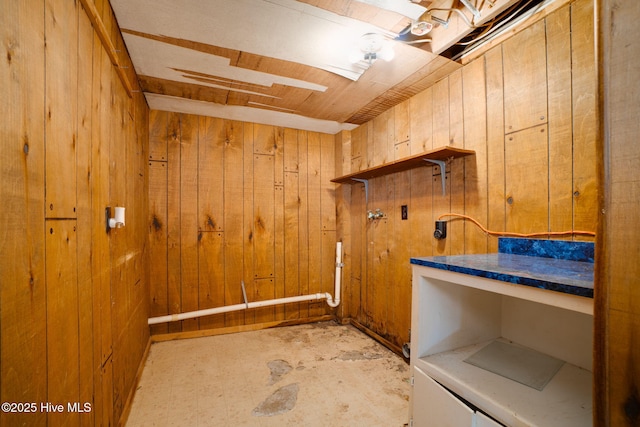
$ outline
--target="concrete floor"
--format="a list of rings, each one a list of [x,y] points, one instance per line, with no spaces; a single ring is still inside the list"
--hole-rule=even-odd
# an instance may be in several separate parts
[[[216,336],[156,343],[151,347],[126,426],[281,426],[326,427],[361,426],[402,427],[408,422],[409,368],[403,359],[351,326],[344,326],[331,322],[319,323]]]

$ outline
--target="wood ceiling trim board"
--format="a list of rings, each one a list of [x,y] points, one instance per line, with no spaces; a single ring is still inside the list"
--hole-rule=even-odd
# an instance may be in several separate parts
[[[380,30],[371,24],[342,16],[292,0],[218,0],[214,2],[204,2],[196,0],[112,0],[113,7],[117,14],[121,27],[153,34],[161,34],[263,55],[304,64],[339,74],[356,81],[363,71],[354,66],[343,53],[346,41],[355,43],[362,33]]]
[[[200,85],[191,84],[156,78],[149,76],[139,75],[138,78],[142,92],[171,96],[222,104],[227,102],[229,91]]]
[[[258,85],[269,88],[276,84],[324,92],[328,87],[302,79],[286,77],[281,75],[244,68],[235,67],[229,64],[228,58],[202,52],[137,36],[125,35],[129,50],[133,57],[137,57],[136,71],[140,74],[166,79],[186,82],[190,80],[184,77],[175,69],[186,69],[226,78],[230,80],[241,81]],[[207,83],[214,85],[211,81]]]
[[[122,29],[123,33],[145,38],[163,43],[221,57],[228,58],[231,66],[287,78],[302,80],[321,86],[327,87],[334,81],[338,79],[350,81],[327,71],[302,64],[235,50],[225,48],[188,40],[164,36],[154,35],[128,29]],[[300,78],[304,75],[304,79]]]
[[[252,89],[253,91],[257,91],[274,88],[272,86],[264,86],[221,77],[199,72],[175,68],[171,68],[182,73],[182,77],[213,84],[222,85],[226,85],[230,90],[233,88]]]
[[[249,101],[247,104],[251,107],[251,106],[255,106],[259,108],[275,111],[290,113],[297,113],[297,111],[295,110],[288,109],[284,108],[280,108],[278,107],[265,104],[256,103],[256,102]]]
[[[258,97],[235,92],[230,92],[229,97],[229,103],[248,106],[250,101],[263,105],[267,105],[273,108],[291,110],[308,116],[314,118],[322,119],[323,117],[314,116],[312,112],[302,111],[304,104],[304,100],[309,96],[309,92],[288,88],[284,88],[281,92],[276,91],[273,98]]]
[[[333,134],[346,130],[355,129],[354,125],[332,121],[315,119],[294,114],[271,110],[229,105],[224,105],[207,102],[196,101],[183,98],[147,93],[145,96],[151,110],[157,110],[177,112],[234,120],[278,126],[294,129]]]
[[[254,108],[266,108],[278,111],[284,111],[300,113],[300,106],[304,104],[310,91],[291,89],[294,93],[290,93],[286,98],[278,99],[274,99],[264,98],[226,90],[212,88],[205,86],[165,80],[147,76],[139,76],[140,80],[140,84],[143,92],[182,98],[198,101],[209,102],[223,105],[250,106]],[[313,118],[322,119],[321,117],[316,117],[306,114]]]
[[[249,69],[290,78],[300,79],[304,75],[304,80],[330,88],[334,81],[340,81],[344,80],[350,83],[350,80],[324,70],[302,64],[254,54],[243,52],[236,63],[236,67]]]
[[[227,84],[229,88],[228,102],[237,105],[247,105],[254,96],[237,92],[235,88],[252,88],[258,92],[263,91],[263,96],[267,99],[254,99],[253,102],[257,104],[269,105],[272,108],[280,110],[297,111],[300,105],[304,103],[313,91],[305,89],[275,84],[268,88],[257,85],[222,78],[218,78],[205,73],[196,72],[185,70],[180,70],[194,75],[193,80],[205,82],[214,82]],[[242,103],[239,99],[247,99],[246,103]],[[268,89],[268,93],[264,90]],[[259,97],[262,95],[254,95]]]
[[[229,92],[246,94],[248,96],[257,96],[273,98],[279,98],[270,94],[260,92],[252,91],[242,88],[248,86],[240,82],[235,83],[221,82],[216,79],[214,79],[183,74],[182,77],[198,82],[216,86],[221,89],[228,89]],[[261,88],[263,91],[264,89],[262,86]],[[241,87],[234,87],[239,86]]]
[[[231,64],[235,65],[238,61],[241,52],[236,50],[221,47],[189,40],[165,36],[150,34],[130,29],[121,29],[122,33],[128,34],[153,40],[206,53],[214,55],[228,58]]]

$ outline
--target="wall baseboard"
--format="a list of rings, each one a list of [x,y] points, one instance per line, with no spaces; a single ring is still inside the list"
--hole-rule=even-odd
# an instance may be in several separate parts
[[[185,339],[221,335],[242,332],[254,331],[259,330],[277,327],[291,326],[326,321],[336,320],[335,315],[324,315],[322,316],[311,317],[300,319],[295,319],[267,322],[254,324],[202,330],[152,335],[150,339],[152,343],[181,339]]]
[[[150,350],[152,342],[151,336],[147,342],[147,343],[140,362],[137,370],[133,386],[129,393],[124,405],[123,411],[117,425],[122,426],[122,427],[126,425],[127,420],[130,413],[134,397],[139,385],[140,381]]]

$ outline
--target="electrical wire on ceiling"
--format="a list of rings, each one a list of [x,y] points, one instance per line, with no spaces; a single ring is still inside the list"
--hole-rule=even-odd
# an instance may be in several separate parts
[[[497,37],[521,20],[526,18],[538,12],[556,0],[523,0],[511,6],[511,7],[492,20],[478,27],[479,31],[473,32],[467,36],[468,40],[462,40],[458,42],[449,50],[451,59],[455,61],[459,59],[493,38]]]
[[[409,44],[430,42],[432,40],[421,37],[430,32],[434,25],[440,25],[446,28],[450,20],[440,18],[432,13],[437,12],[456,13],[464,23],[471,29],[471,33],[448,50],[450,54],[443,54],[452,59],[458,59],[468,51],[503,29],[526,14],[532,14],[554,0],[520,0],[494,18],[482,24],[478,24],[474,21],[480,18],[480,12],[471,5],[466,7],[473,7],[471,19],[461,10],[456,8],[430,8],[419,18],[413,21],[397,35],[396,39]],[[428,25],[428,28],[417,32],[413,31],[421,24]]]
[[[534,0],[526,0],[524,4],[520,3],[517,3],[513,5],[507,10],[493,20],[481,27],[486,27],[484,31],[477,35],[471,40],[464,42],[461,41],[455,44],[462,45],[469,45],[480,41],[511,22],[520,12],[530,4]]]
[[[465,24],[471,28],[477,28],[473,22],[465,15],[465,13],[458,9],[435,8],[430,8],[428,12],[439,11],[454,12],[458,14],[465,23]]]

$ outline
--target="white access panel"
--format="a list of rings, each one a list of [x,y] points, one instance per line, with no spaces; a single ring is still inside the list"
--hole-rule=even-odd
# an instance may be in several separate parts
[[[473,427],[474,411],[419,369],[420,368],[414,367],[414,386],[413,395],[416,402],[420,402],[413,409],[413,427]]]
[[[502,427],[502,425],[480,412],[476,412],[476,422],[475,427]]]

